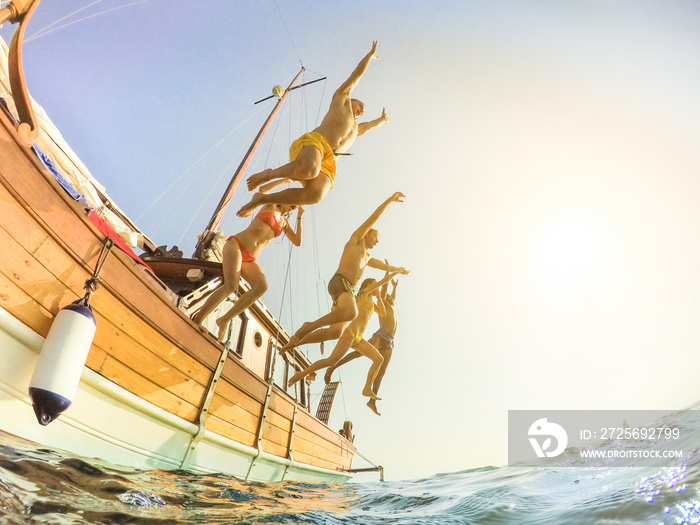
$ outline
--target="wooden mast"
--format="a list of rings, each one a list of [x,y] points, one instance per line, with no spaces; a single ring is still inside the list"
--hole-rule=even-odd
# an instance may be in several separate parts
[[[202,237],[195,248],[194,258],[202,259],[204,250],[208,248],[214,238],[215,232],[232,197],[237,187],[244,172],[248,166],[261,140],[285,99],[305,70],[303,66],[294,78],[278,101],[252,143],[238,167],[208,224]]]

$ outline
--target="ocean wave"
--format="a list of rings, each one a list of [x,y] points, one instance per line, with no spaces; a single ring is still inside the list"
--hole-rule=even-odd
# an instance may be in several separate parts
[[[512,524],[700,524],[700,456],[696,453],[700,439],[699,410],[678,412],[664,418],[663,424],[681,429],[682,439],[673,445],[694,452],[681,460],[669,460],[658,467],[615,466],[589,467],[577,462],[579,450],[573,448],[541,467],[486,467],[439,474],[419,480],[338,485],[305,483],[248,483],[224,474],[199,475],[180,470],[142,470],[118,468],[103,461],[79,457],[64,452],[45,449],[3,433],[0,437],[0,507],[3,525],[46,524],[171,524],[258,523],[403,525]],[[610,441],[598,446],[608,450],[626,448],[663,449],[664,443],[640,440]]]

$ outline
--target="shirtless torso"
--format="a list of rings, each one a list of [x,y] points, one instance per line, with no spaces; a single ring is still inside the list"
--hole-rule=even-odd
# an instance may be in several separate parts
[[[357,285],[363,274],[364,270],[368,263],[372,258],[365,244],[364,239],[357,240],[351,239],[345,245],[338,268],[336,273],[340,274],[346,278],[352,285]]]
[[[409,270],[392,266],[371,256],[369,250],[375,247],[379,240],[379,232],[372,227],[391,202],[403,202],[404,195],[400,192],[396,192],[379,206],[370,216],[352,235],[345,245],[336,274],[329,282],[329,292],[334,302],[331,312],[314,321],[305,322],[290,339],[288,343],[280,349],[281,354],[298,345],[325,341],[331,339],[338,338],[344,329],[346,324],[354,319],[358,313],[353,290],[360,280],[366,266],[387,271],[407,274]],[[342,279],[347,281],[349,286],[342,285]]]
[[[320,202],[332,186],[335,179],[336,169],[334,154],[345,152],[358,137],[380,126],[388,120],[385,109],[380,117],[370,121],[358,123],[356,119],[365,113],[365,105],[360,100],[350,98],[351,93],[364,74],[372,60],[378,58],[375,54],[377,43],[373,42],[372,49],[359,63],[348,79],[334,92],[329,109],[321,123],[313,132],[307,133],[292,143],[290,150],[290,162],[277,168],[264,170],[249,177],[247,183],[248,189],[252,191],[274,180],[279,180],[285,183],[296,181],[301,184],[302,188],[290,188],[274,193],[268,193],[262,189],[253,195],[251,201],[243,206],[237,213],[240,217],[247,217],[259,206],[272,203],[281,204],[314,204]]]
[[[359,128],[356,118],[364,113],[364,105],[362,102],[349,98],[347,94],[343,92],[336,92],[333,98],[328,112],[319,126],[314,130],[321,134],[336,153],[344,152],[350,147],[358,135]]]

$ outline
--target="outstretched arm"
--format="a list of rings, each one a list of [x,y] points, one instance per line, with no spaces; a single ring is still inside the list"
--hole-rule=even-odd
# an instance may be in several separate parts
[[[297,223],[297,227],[296,231],[292,230],[288,220],[286,221],[284,229],[285,234],[290,241],[296,246],[300,246],[302,241],[302,217],[305,211],[300,205],[298,208],[296,221]]]
[[[382,287],[380,294],[380,296],[383,300],[386,295],[388,290],[388,282],[386,282]],[[387,266],[389,264],[387,259],[383,260]],[[391,272],[387,271],[386,270],[385,276],[389,274]]]
[[[400,272],[398,271],[392,271],[391,273],[387,273],[385,277],[381,280],[373,283],[367,286],[364,290],[365,293],[370,293],[379,288],[389,281]]]
[[[382,287],[382,289],[380,295],[382,298],[386,297],[388,289],[388,283],[385,283]]]
[[[358,131],[357,136],[361,136],[370,131],[380,126],[389,120],[384,107],[382,114],[379,118],[366,122],[358,123]]]
[[[392,305],[395,302],[398,280],[392,280],[391,283],[393,286],[392,292],[390,296],[392,301]]]
[[[387,312],[386,311],[386,307],[382,296],[380,295],[375,302],[375,311],[379,317],[385,317]]]
[[[351,237],[351,241],[357,242],[365,236],[374,225],[378,219],[392,202],[403,202],[404,195],[400,192],[396,192],[392,196],[379,206],[371,216],[355,231]]]
[[[348,97],[355,87],[366,71],[371,60],[377,58],[376,53],[377,41],[374,41],[371,50],[359,63],[348,79],[336,90],[334,96],[341,95]]]
[[[392,278],[396,273],[406,275],[410,272],[402,267],[395,267],[390,265],[375,258],[372,258],[368,261],[367,266],[389,272],[393,272]]]

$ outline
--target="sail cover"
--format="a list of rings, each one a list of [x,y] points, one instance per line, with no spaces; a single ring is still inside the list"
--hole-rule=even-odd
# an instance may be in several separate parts
[[[156,246],[144,234],[140,232],[119,208],[108,197],[105,189],[90,173],[53,124],[41,106],[32,99],[32,103],[38,123],[40,132],[36,144],[41,153],[39,157],[46,165],[45,160],[51,160],[51,168],[47,167],[52,173],[60,173],[63,179],[79,194],[83,196],[88,205],[97,211],[97,212],[127,245],[144,249],[148,246]],[[10,87],[8,68],[8,47],[2,38],[0,39],[0,97],[5,99],[12,114],[17,115]]]

